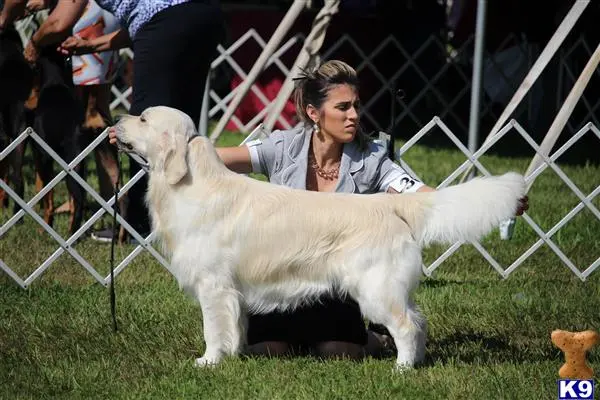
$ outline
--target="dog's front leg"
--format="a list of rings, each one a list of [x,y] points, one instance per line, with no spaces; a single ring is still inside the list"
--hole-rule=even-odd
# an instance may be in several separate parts
[[[239,292],[230,286],[215,286],[213,282],[198,285],[196,294],[200,304],[202,313],[204,336],[206,348],[202,357],[196,359],[195,366],[207,366],[214,365],[220,362],[224,356],[238,354],[243,346],[245,333],[244,314],[241,309]]]

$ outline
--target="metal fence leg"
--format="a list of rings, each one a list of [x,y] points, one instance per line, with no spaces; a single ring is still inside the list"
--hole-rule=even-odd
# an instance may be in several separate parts
[[[479,113],[481,94],[482,68],[484,43],[485,37],[485,24],[487,0],[478,0],[477,9],[476,32],[472,79],[471,101],[469,121],[468,147],[472,154],[477,150],[478,143],[479,123]]]
[[[200,118],[198,126],[198,133],[203,136],[208,136],[208,121],[209,117],[208,114],[209,106],[210,78],[211,72],[209,71],[207,75],[205,86],[203,94],[203,99],[201,109]]]

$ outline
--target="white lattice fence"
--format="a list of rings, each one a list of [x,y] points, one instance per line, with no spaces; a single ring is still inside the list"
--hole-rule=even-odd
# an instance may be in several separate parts
[[[1,149],[0,161],[5,160],[18,145],[29,138],[36,142],[53,157],[62,170],[45,188],[28,201],[19,197],[6,182],[0,180],[0,187],[23,208],[0,228],[0,240],[27,213],[57,242],[58,248],[31,273],[26,276],[20,276],[0,257],[0,268],[25,289],[46,271],[62,254],[67,253],[101,284],[108,284],[110,277],[101,275],[97,265],[93,265],[76,250],[74,245],[105,213],[112,213],[114,198],[106,201],[83,179],[73,170],[73,166],[89,155],[100,142],[106,138],[106,133],[99,136],[72,163],[66,163],[31,129],[27,129],[5,149]],[[358,71],[369,71],[377,77],[381,87],[363,108],[362,116],[381,130],[385,130],[372,113],[372,109],[389,88],[389,84],[410,69],[417,72],[423,82],[422,97],[427,93],[437,98],[445,109],[428,123],[422,123],[412,112],[412,105],[419,101],[420,96],[411,100],[395,119],[410,118],[423,128],[398,150],[403,154],[408,151],[432,130],[441,130],[466,157],[465,161],[438,186],[443,187],[449,184],[473,163],[482,174],[490,174],[479,158],[508,133],[521,136],[536,153],[538,148],[536,143],[520,124],[513,120],[508,124],[488,143],[472,155],[447,125],[441,121],[446,116],[461,120],[454,115],[453,108],[458,100],[467,93],[469,79],[454,63],[447,63],[432,78],[428,78],[421,72],[415,61],[424,50],[431,46],[442,51],[444,45],[437,37],[432,37],[425,42],[412,54],[406,51],[396,39],[390,37],[369,52],[363,51],[350,36],[346,35],[324,52],[324,59],[332,58],[341,45],[349,45],[362,60],[357,66]],[[527,215],[522,218],[533,230],[539,239],[513,262],[504,266],[492,256],[481,243],[473,243],[474,247],[491,266],[503,277],[507,277],[544,245],[551,249],[568,268],[581,280],[585,280],[600,265],[600,258],[586,266],[578,266],[566,256],[553,239],[557,232],[584,209],[589,210],[596,219],[600,220],[600,213],[592,202],[600,190],[600,184],[586,196],[561,169],[555,161],[585,135],[594,135],[600,140],[600,130],[590,122],[575,134],[559,149],[545,159],[546,163],[526,179],[534,179],[546,169],[552,170],[579,199],[579,203],[556,224],[546,231]],[[68,175],[72,176],[100,207],[71,237],[65,239],[43,221],[34,208],[41,198]],[[224,63],[243,79],[247,73],[235,62],[235,51],[250,43],[264,47],[267,42],[251,29],[227,48],[219,46],[219,54],[210,67],[214,69]],[[162,255],[150,245],[153,235],[143,238],[118,215],[118,220],[139,243],[116,267],[116,275],[123,271],[131,262],[143,252],[147,252],[168,270],[169,265]],[[392,46],[400,52],[407,61],[401,65],[391,78],[380,73],[372,60],[382,53],[387,46]],[[450,99],[438,91],[435,85],[451,69],[464,79],[464,89]],[[305,39],[300,35],[296,35],[283,44],[270,58],[268,65],[274,65],[285,76],[290,70],[282,61],[282,56],[296,44]],[[248,132],[258,124],[267,113],[270,100],[255,86],[251,89],[265,106],[265,110],[250,121],[245,123],[234,118],[233,122],[241,132]],[[208,118],[212,118],[225,109],[233,96],[234,91],[222,98],[213,90],[208,93],[212,106],[207,108]],[[129,109],[128,97],[131,93],[131,87],[119,88],[114,86],[112,90],[114,97],[110,108],[123,107]],[[428,266],[423,266],[424,273],[430,275],[464,244],[457,243],[448,248],[438,259]],[[136,176],[125,184],[121,192],[121,196],[144,175],[141,170]],[[592,116],[598,105],[587,102],[588,109]],[[130,50],[122,50],[123,58],[130,58],[134,56]],[[289,127],[284,119],[280,118],[281,125]],[[410,167],[404,163],[404,167],[418,176]],[[27,25],[20,30],[27,36]]]
[[[73,167],[84,159],[101,141],[106,139],[106,132],[99,136],[71,163],[67,163],[58,156],[30,127],[0,153],[0,161],[4,160],[23,141],[30,138],[38,143],[47,152],[51,155],[62,170],[52,181],[30,200],[26,201],[15,193],[6,182],[0,180],[0,187],[23,208],[0,228],[0,239],[27,213],[58,243],[57,249],[27,277],[20,277],[0,256],[0,268],[25,289],[56,261],[61,254],[67,253],[72,257],[101,284],[108,284],[110,276],[103,277],[98,272],[98,268],[85,259],[74,247],[74,243],[104,214],[113,212],[114,197],[105,202],[86,181],[74,172]],[[522,218],[535,232],[539,239],[516,259],[512,264],[503,266],[478,242],[470,243],[501,276],[506,278],[543,245],[551,249],[568,268],[581,280],[585,280],[600,264],[600,257],[588,266],[578,266],[570,260],[553,240],[553,236],[580,212],[586,207],[600,221],[600,212],[592,202],[600,191],[600,183],[587,196],[563,171],[555,161],[568,150],[586,134],[595,135],[600,141],[600,130],[590,122],[550,156],[544,158],[545,163],[525,179],[533,180],[546,169],[551,169],[569,188],[579,199],[578,204],[562,217],[560,221],[546,231],[525,213]],[[101,207],[95,214],[86,221],[81,228],[70,237],[64,239],[38,215],[34,208],[41,197],[68,175],[74,178]],[[457,137],[438,117],[435,117],[398,150],[402,154],[406,153],[428,133],[435,129],[440,129],[465,156],[465,161],[450,174],[438,187],[444,187],[455,180],[472,164],[484,175],[491,174],[479,159],[508,133],[520,135],[536,153],[540,149],[528,133],[514,120],[510,121],[494,138],[474,153],[470,153]],[[116,267],[115,274],[119,274],[143,251],[149,252],[161,265],[170,270],[168,261],[151,245],[153,234],[144,239],[124,220],[118,215],[118,222],[122,224],[139,243]],[[429,276],[450,256],[458,250],[464,243],[455,243],[429,266],[423,266],[424,273]],[[145,172],[141,171],[123,186],[121,195],[143,176]],[[403,167],[418,177],[418,172],[412,170],[410,166],[403,162]]]
[[[600,210],[591,202],[600,192],[600,177],[594,183],[595,187],[587,196],[579,188],[557,164],[557,160],[576,144],[586,134],[593,135],[600,140],[600,130],[593,123],[588,123],[551,155],[543,157],[545,163],[535,170],[526,178],[527,183],[533,181],[547,169],[552,170],[558,179],[564,182],[580,201],[553,226],[545,232],[529,215],[524,214],[522,218],[533,230],[539,239],[509,265],[503,266],[478,242],[471,243],[475,248],[485,259],[502,277],[506,278],[519,266],[543,245],[547,245],[570,270],[581,280],[585,280],[600,264],[600,253],[597,259],[588,266],[577,266],[573,261],[569,259],[552,238],[555,234],[586,207],[596,219],[600,221]],[[535,141],[518,122],[513,119],[488,142],[475,152],[471,153],[456,136],[438,117],[435,117],[398,150],[399,156],[405,153],[437,126],[466,157],[465,161],[440,183],[439,188],[443,188],[454,181],[473,164],[482,175],[489,176],[491,172],[478,160],[484,155],[497,143],[509,133],[513,135],[518,134],[532,149],[536,153],[541,154],[539,147]],[[424,274],[430,275],[450,256],[456,252],[464,243],[455,243],[429,266],[424,266]],[[415,176],[419,176],[406,162],[400,161],[401,165]]]
[[[69,254],[99,282],[105,285],[109,282],[109,276],[103,278],[98,272],[98,267],[90,264],[75,248],[74,244],[107,212],[112,215],[115,198],[106,201],[79,175],[74,170],[75,166],[82,162],[108,135],[106,131],[100,135],[69,164],[59,156],[32,128],[28,128],[0,153],[0,161],[7,159],[16,148],[27,139],[31,139],[53,158],[61,170],[53,179],[28,201],[18,196],[4,180],[0,180],[0,187],[22,208],[0,227],[0,240],[22,218],[27,214],[58,243],[59,247],[27,277],[21,278],[0,258],[0,267],[22,287],[26,288],[58,259],[65,252]],[[88,193],[101,208],[85,221],[81,227],[69,237],[65,239],[52,227],[47,224],[38,214],[34,208],[44,196],[58,185],[68,174]],[[149,243],[153,238],[153,233],[144,239],[133,227],[117,213],[117,220],[140,244],[116,267],[116,272],[120,272],[134,258],[143,250],[147,250],[160,263],[170,271],[169,263]],[[122,187],[119,198],[125,195],[128,190],[144,175],[144,171],[140,171]]]

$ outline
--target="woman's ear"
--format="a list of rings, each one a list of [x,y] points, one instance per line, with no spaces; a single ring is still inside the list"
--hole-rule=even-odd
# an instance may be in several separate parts
[[[306,113],[308,116],[313,122],[313,123],[318,124],[320,116],[319,110],[314,106],[312,104],[308,104],[306,108]]]

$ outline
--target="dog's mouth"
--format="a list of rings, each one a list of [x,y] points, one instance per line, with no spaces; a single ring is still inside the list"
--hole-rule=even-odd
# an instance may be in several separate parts
[[[122,141],[117,138],[117,146],[118,150],[126,153],[130,153],[134,152],[134,150],[133,146],[129,143]]]
[[[130,157],[138,163],[144,171],[149,172],[149,163],[144,157],[137,153],[132,145],[117,138],[117,149],[121,152],[127,153]]]

